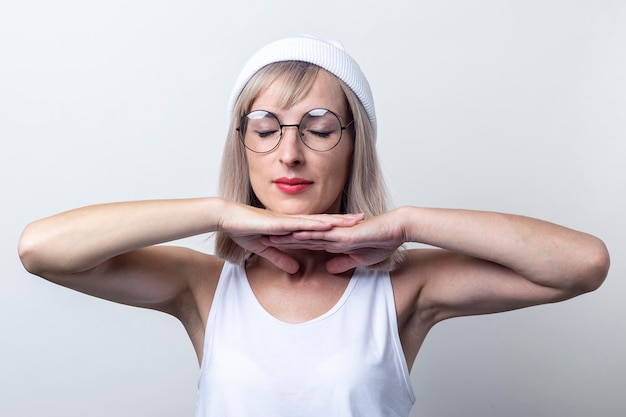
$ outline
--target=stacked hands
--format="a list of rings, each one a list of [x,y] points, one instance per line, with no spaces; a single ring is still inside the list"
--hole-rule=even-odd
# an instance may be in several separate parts
[[[247,250],[268,260],[277,267],[291,274],[297,273],[300,265],[289,253],[294,250],[324,251],[335,255],[327,262],[326,268],[329,273],[340,274],[358,266],[370,266],[384,261],[404,243],[402,225],[396,221],[395,210],[366,220],[364,214],[333,214],[291,215],[275,213],[268,210],[239,205],[238,209],[229,211],[220,221],[220,230],[229,234],[236,243]],[[239,212],[244,209],[246,213]]]

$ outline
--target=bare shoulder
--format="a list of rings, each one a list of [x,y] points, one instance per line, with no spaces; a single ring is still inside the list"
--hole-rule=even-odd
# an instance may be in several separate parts
[[[414,249],[406,251],[403,262],[394,270],[390,274],[394,295],[400,339],[408,366],[411,368],[424,339],[434,324],[421,310],[421,298],[428,281],[432,275],[434,267],[444,255],[444,251],[433,249]]]
[[[182,257],[178,259],[185,273],[185,280],[184,291],[180,292],[174,302],[169,305],[171,310],[167,312],[178,318],[183,325],[191,341],[200,363],[202,359],[205,331],[209,314],[223,267],[225,262],[215,256],[186,249],[181,252]]]
[[[480,259],[443,249],[408,249],[403,263],[391,274],[397,303],[407,310],[407,314],[429,328],[443,320],[451,317],[486,313],[506,310],[501,308],[490,309],[476,308],[476,306],[485,307],[485,302],[497,300],[497,293],[515,274],[506,268]]]
[[[141,250],[148,259],[138,262],[144,265],[146,260],[149,265],[148,269],[153,269],[150,279],[154,285],[155,291],[162,287],[164,294],[154,294],[150,297],[154,300],[162,300],[164,304],[158,309],[176,316],[184,322],[185,315],[189,313],[189,308],[193,307],[201,317],[207,317],[224,263],[224,261],[213,255],[187,248],[172,246],[157,246]]]
[[[177,318],[183,325],[189,336],[199,358],[201,358],[205,327],[224,262],[215,256],[184,247],[159,245],[140,249],[123,254],[109,260],[88,276],[69,285],[80,291],[108,300],[167,313]]]
[[[525,306],[526,302],[514,302],[507,292],[521,293],[525,284],[513,272],[501,266],[486,261],[443,249],[414,249],[406,251],[404,260],[391,274],[397,313],[400,336],[407,362],[411,365],[426,335],[434,325],[443,320],[454,317],[495,312]]]
[[[192,251],[188,256],[194,259],[189,259],[188,283],[189,295],[193,297],[193,303],[204,324],[213,301],[218,282],[224,265],[224,261],[212,255]]]
[[[390,273],[398,315],[399,323],[406,322],[409,318],[414,316],[419,305],[418,301],[429,278],[433,276],[439,265],[445,261],[446,256],[446,251],[438,249],[411,249],[405,251],[404,258],[397,268]]]

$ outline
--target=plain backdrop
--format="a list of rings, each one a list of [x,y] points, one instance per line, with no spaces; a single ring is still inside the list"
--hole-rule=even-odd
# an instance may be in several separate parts
[[[526,214],[589,232],[604,239],[613,257],[609,278],[599,290],[567,302],[502,314],[451,320],[438,325],[428,337],[411,373],[417,399],[412,416],[432,417],[455,416],[623,416],[626,409],[626,286],[625,282],[626,142],[626,4],[620,0],[474,1],[242,1],[54,0],[1,2],[0,13],[0,178],[2,187],[0,257],[0,415],[15,417],[50,416],[193,416],[198,368],[190,342],[177,320],[163,314],[109,303],[61,288],[26,273],[19,262],[15,248],[22,229],[29,221],[79,206],[109,201],[214,196],[226,122],[226,103],[237,72],[249,55],[262,45],[285,36],[306,33],[340,40],[360,63],[373,88],[379,119],[379,152],[394,204],[479,209]],[[205,235],[179,242],[210,253],[212,242]]]

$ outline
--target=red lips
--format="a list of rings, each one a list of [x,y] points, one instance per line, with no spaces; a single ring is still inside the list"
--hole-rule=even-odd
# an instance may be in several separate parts
[[[273,181],[278,189],[288,194],[296,194],[310,188],[313,182],[300,178],[279,178]]]

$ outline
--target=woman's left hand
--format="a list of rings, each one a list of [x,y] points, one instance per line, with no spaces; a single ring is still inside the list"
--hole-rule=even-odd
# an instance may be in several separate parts
[[[263,242],[266,246],[273,247],[283,250],[300,249],[325,251],[337,255],[328,261],[326,266],[329,273],[338,274],[359,266],[370,266],[382,262],[395,252],[404,242],[402,227],[395,210],[372,218],[361,221],[351,227],[335,227],[326,231],[300,231],[282,236],[268,236],[263,238]]]

